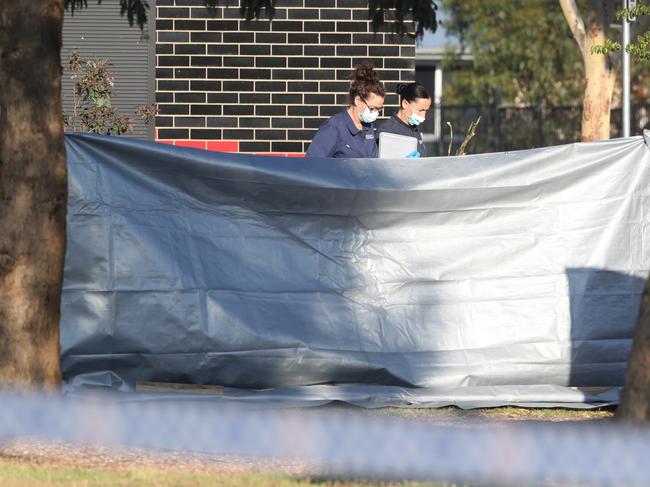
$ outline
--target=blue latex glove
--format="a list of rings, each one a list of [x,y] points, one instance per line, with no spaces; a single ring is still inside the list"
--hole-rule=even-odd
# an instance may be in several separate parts
[[[420,152],[416,150],[406,155],[406,158],[420,158],[421,156]]]

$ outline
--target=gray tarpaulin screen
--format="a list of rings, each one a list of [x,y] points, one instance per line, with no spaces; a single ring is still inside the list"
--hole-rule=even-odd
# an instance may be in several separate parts
[[[643,137],[474,156],[401,160],[280,158],[217,153],[113,137],[73,134],[66,136],[70,183],[67,251],[62,310],[62,362],[64,377],[70,386],[97,385],[128,391],[138,380],[226,385],[226,398],[323,402],[340,400],[363,405],[469,405],[577,403],[599,400],[568,387],[622,387],[638,306],[650,263],[648,244],[650,152]]]

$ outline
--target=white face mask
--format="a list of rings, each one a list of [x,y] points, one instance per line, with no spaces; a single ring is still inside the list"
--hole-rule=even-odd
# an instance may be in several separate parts
[[[365,123],[372,123],[376,121],[378,117],[379,113],[376,111],[371,111],[367,106],[364,111],[359,114],[360,120]]]
[[[417,126],[419,125],[425,121],[425,117],[422,117],[414,113],[414,112],[409,102],[409,108],[410,106],[412,113],[406,117],[410,125]]]
[[[364,123],[372,123],[376,121],[379,115],[379,111],[375,111],[371,110],[367,103],[361,97],[360,100],[366,107],[362,113],[357,106],[357,111],[359,115],[360,120]]]

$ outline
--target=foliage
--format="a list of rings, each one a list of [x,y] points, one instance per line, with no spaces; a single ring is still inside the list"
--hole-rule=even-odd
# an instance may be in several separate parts
[[[116,107],[111,106],[111,99],[114,82],[113,76],[108,69],[108,61],[96,59],[82,60],[78,52],[74,52],[70,57],[68,65],[72,75],[72,79],[76,80],[74,86],[73,109],[71,115],[64,114],[64,125],[74,131],[78,130],[106,135],[121,135],[131,131],[133,122],[131,117],[121,114]],[[155,105],[138,107],[137,115],[146,123],[151,122],[158,111]]]
[[[147,11],[150,7],[148,0],[120,0],[120,15],[127,15],[128,23],[132,26],[136,23],[142,29],[146,23],[147,19]],[[88,7],[88,0],[64,0],[64,9],[71,12],[74,16],[74,12]],[[102,0],[97,0],[97,4],[100,4]]]
[[[619,10],[616,14],[617,19],[621,19],[625,16],[631,21],[642,15],[650,15],[650,7],[641,0],[634,8],[628,9],[623,9]]]
[[[476,134],[476,129],[481,119],[479,115],[476,120],[470,124],[467,131],[463,141],[460,146],[456,151],[456,155],[465,155],[467,146],[471,140]],[[451,149],[451,143],[450,146]]]
[[[159,111],[158,107],[154,104],[148,105],[142,105],[137,108],[136,113],[138,117],[142,119],[145,124],[151,123],[155,118]]]
[[[621,48],[621,44],[616,41],[612,41],[611,39],[607,38],[604,45],[597,45],[593,46],[591,50],[592,54],[607,54],[614,51],[619,51]]]
[[[635,41],[626,46],[626,51],[638,61],[643,62],[650,61],[650,30],[638,35]],[[631,9],[622,9],[616,12],[617,20],[626,17],[631,21],[640,16],[646,15],[650,15],[650,6],[640,2],[637,6]],[[594,46],[591,53],[602,54],[619,51],[623,48],[621,44],[608,38],[603,45]]]
[[[443,6],[449,18],[443,22],[449,35],[459,39],[463,47],[468,47],[473,55],[472,68],[465,70],[455,69],[454,55],[450,52],[445,63],[446,69],[453,69],[453,83],[447,83],[443,95],[446,104],[473,104],[500,103],[506,105],[529,106],[555,106],[574,103],[581,98],[583,88],[584,68],[560,8],[555,0],[445,0]]]
[[[476,134],[476,129],[481,120],[481,116],[479,115],[476,120],[471,122],[469,126],[465,136],[461,144],[457,150],[455,156],[466,155],[466,149],[468,145],[471,140]],[[453,126],[448,120],[446,123],[449,127],[450,131],[449,142],[447,156],[451,156],[452,146],[454,140],[453,131]]]
[[[645,62],[650,61],[650,31],[645,32],[645,33],[638,35],[636,40],[632,43],[626,46],[626,51],[635,58],[639,61]]]
[[[368,0],[368,18],[371,22],[375,32],[385,26],[395,33],[401,35],[408,35],[421,38],[425,30],[435,31],[438,24],[436,13],[437,6],[434,0]],[[242,18],[249,20],[261,18],[263,11],[269,19],[274,19],[276,0],[240,0],[240,14]],[[120,0],[121,15],[126,14],[130,25],[136,23],[142,29],[147,21],[147,11],[150,7],[148,0]],[[64,0],[64,8],[72,13],[88,6],[88,0]],[[221,0],[203,0],[203,4],[210,10],[218,7]],[[414,30],[412,26],[411,19],[414,23]],[[97,0],[98,4],[102,0]]]
[[[368,17],[372,22],[372,27],[375,32],[381,28],[383,24],[388,24],[394,32],[400,35],[411,35],[417,38],[421,38],[426,30],[435,32],[438,24],[436,12],[437,6],[433,0],[368,0],[369,10]],[[415,23],[415,31],[413,34],[409,21],[412,19]],[[386,15],[389,11],[391,15]]]

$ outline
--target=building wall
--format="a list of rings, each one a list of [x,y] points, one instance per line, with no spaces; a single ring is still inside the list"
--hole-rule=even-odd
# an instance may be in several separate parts
[[[160,109],[156,122],[157,141],[216,150],[297,155],[305,152],[316,130],[325,119],[343,109],[348,101],[349,76],[354,65],[363,60],[371,60],[378,69],[389,93],[393,93],[397,83],[412,81],[414,77],[415,42],[412,38],[395,36],[385,31],[373,34],[367,16],[367,0],[279,0],[274,20],[245,21],[239,18],[238,6],[219,7],[210,13],[203,5],[203,0],[156,0],[156,100]],[[387,97],[385,116],[389,116],[397,105],[397,96],[392,94]]]

